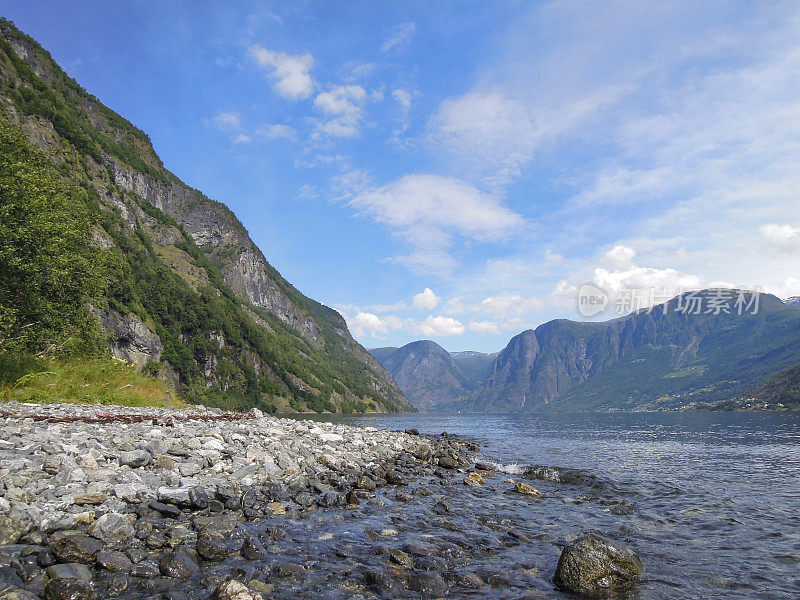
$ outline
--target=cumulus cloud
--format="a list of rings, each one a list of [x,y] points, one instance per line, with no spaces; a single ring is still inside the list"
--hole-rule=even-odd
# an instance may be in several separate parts
[[[430,310],[434,309],[440,303],[440,299],[431,289],[426,287],[423,292],[419,293],[414,296],[412,305],[414,309]]]
[[[783,225],[771,223],[760,226],[759,233],[773,246],[792,254],[800,254],[800,229],[789,225]]]
[[[318,94],[314,102],[316,107],[331,118],[327,121],[318,125],[317,131],[333,137],[353,137],[359,134],[364,115],[363,110],[363,105],[368,98],[367,92],[363,87],[356,85],[335,86],[330,90]]]
[[[310,72],[315,61],[311,54],[293,55],[272,51],[257,44],[250,47],[249,53],[259,66],[267,70],[275,82],[275,87],[279,94],[287,98],[295,100],[307,98],[313,93],[314,85]]]
[[[414,36],[416,32],[416,24],[413,22],[406,22],[395,27],[392,34],[381,46],[381,52],[385,53],[394,48],[402,48],[406,46]]]
[[[402,328],[404,323],[401,319],[394,315],[382,316],[367,312],[359,312],[353,316],[344,315],[349,328],[355,337],[363,337],[368,336],[378,338],[384,337],[392,331]]]
[[[466,329],[464,325],[454,318],[440,315],[436,316],[430,315],[423,321],[415,324],[414,329],[419,334],[427,337],[450,336],[463,335]]]
[[[481,311],[489,314],[502,316],[509,315],[522,315],[537,311],[544,306],[544,302],[540,297],[534,296],[527,297],[517,294],[510,294],[488,297],[483,299],[480,305]]]
[[[616,245],[607,252],[605,256],[616,268],[621,269],[629,268],[632,264],[632,260],[636,256],[636,252],[634,249],[624,245]]]
[[[521,216],[507,208],[497,199],[460,180],[432,175],[416,174],[405,176],[383,187],[368,189],[356,194],[348,203],[359,213],[387,226],[413,247],[412,254],[395,257],[396,261],[425,270],[448,272],[455,264],[448,250],[455,235],[478,241],[503,241],[524,224]]]

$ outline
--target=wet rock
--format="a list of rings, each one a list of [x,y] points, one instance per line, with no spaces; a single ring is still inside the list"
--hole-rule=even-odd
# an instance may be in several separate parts
[[[139,449],[121,453],[119,457],[119,461],[120,465],[127,466],[134,468],[144,467],[150,464],[152,460],[152,456],[148,451]]]
[[[440,456],[437,460],[439,466],[446,469],[457,469],[459,466],[459,462],[455,459],[449,456]]]
[[[243,545],[243,541],[240,539],[227,537],[222,533],[218,531],[208,529],[204,529],[199,532],[196,547],[198,554],[207,560],[216,562],[221,561],[228,557],[239,553]]]
[[[390,561],[405,568],[410,568],[414,566],[414,561],[412,557],[407,553],[401,550],[397,549],[392,549],[389,551]]]
[[[236,580],[232,580],[220,584],[215,590],[211,597],[211,600],[263,600],[263,596],[259,593],[251,590],[244,584]]]
[[[94,562],[97,554],[104,546],[102,542],[87,535],[79,533],[70,533],[54,536],[50,543],[50,548],[58,560],[63,563],[75,563],[90,564]]]
[[[521,494],[530,496],[538,498],[543,497],[540,491],[527,484],[521,482],[517,482],[514,487],[515,491]]]
[[[87,581],[91,581],[92,575],[89,569],[84,564],[72,563],[64,563],[50,566],[44,571],[48,578],[53,580],[66,579],[79,579]]]
[[[90,525],[88,529],[89,534],[101,540],[111,543],[123,543],[135,535],[135,529],[128,517],[116,512],[109,512]]]
[[[409,577],[408,584],[410,589],[431,596],[439,596],[447,593],[449,587],[442,577],[436,572],[428,571],[414,574]]]
[[[125,573],[129,572],[132,566],[132,562],[123,552],[112,550],[102,550],[97,555],[96,562],[99,567],[111,572],[118,572]]]
[[[201,487],[196,487],[189,490],[189,497],[192,507],[199,510],[206,509],[209,505],[209,497],[206,491]]]
[[[38,600],[41,598],[34,593],[24,589],[12,587],[8,587],[1,590],[0,593],[0,600]]]
[[[156,577],[160,574],[160,569],[158,563],[154,560],[144,560],[132,566],[130,573],[133,576],[145,579],[149,579]]]
[[[613,588],[630,586],[640,579],[642,572],[642,563],[636,554],[627,547],[596,534],[587,534],[578,538],[564,548],[558,563],[553,581],[560,590],[583,595],[597,595],[608,591]]]
[[[359,478],[355,486],[359,489],[369,491],[373,491],[377,488],[375,481],[371,478],[365,475]]]
[[[190,577],[199,570],[197,563],[188,555],[182,552],[174,553],[171,552],[164,555],[159,562],[159,567],[162,574],[167,577],[186,579]]]
[[[45,587],[42,596],[45,600],[95,600],[97,596],[91,582],[78,579],[61,579],[49,581]]]
[[[257,537],[248,534],[244,539],[241,551],[241,555],[248,560],[261,560],[266,554],[266,550],[263,545]]]
[[[389,484],[402,486],[407,485],[406,479],[396,470],[393,469],[386,473],[386,480]]]
[[[464,483],[471,486],[480,486],[484,485],[484,480],[481,474],[477,472],[472,472],[464,479]]]

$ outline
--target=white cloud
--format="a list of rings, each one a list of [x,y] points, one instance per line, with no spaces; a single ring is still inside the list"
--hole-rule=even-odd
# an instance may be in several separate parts
[[[393,48],[401,48],[407,45],[414,36],[416,32],[416,24],[412,22],[406,22],[395,27],[391,37],[386,40],[381,47],[381,52],[387,52]]]
[[[788,252],[794,254],[800,253],[800,229],[789,225],[782,225],[771,223],[759,226],[759,233],[772,245],[780,249]]]
[[[466,330],[465,326],[460,322],[453,318],[440,315],[436,316],[430,315],[424,321],[417,323],[414,327],[414,331],[426,337],[449,336],[463,335]]]
[[[348,203],[359,213],[387,226],[413,248],[412,254],[394,257],[395,261],[423,270],[444,273],[452,270],[456,263],[449,253],[453,235],[480,241],[504,241],[524,224],[522,217],[501,204],[498,199],[456,179],[430,175],[417,174],[405,176],[383,187],[364,190],[356,194]]]
[[[213,121],[217,128],[224,131],[232,131],[241,129],[241,117],[237,112],[231,111],[225,111],[217,114],[213,119]]]
[[[239,133],[234,140],[234,143],[240,144],[241,143],[246,143],[250,142],[252,138],[248,135],[247,134]]]
[[[564,256],[561,254],[552,252],[552,250],[548,248],[545,251],[544,257],[545,261],[552,263],[559,264],[564,262]]]
[[[490,314],[503,316],[511,314],[514,315],[522,315],[534,312],[543,307],[544,303],[542,299],[534,296],[528,297],[516,294],[494,296],[483,299],[480,306],[481,311]]]
[[[367,336],[380,338],[385,336],[392,331],[398,330],[403,327],[403,321],[394,315],[390,315],[383,317],[377,315],[373,313],[363,312],[359,312],[354,316],[344,315],[350,330],[355,337],[362,337]]]
[[[495,335],[499,334],[503,331],[500,323],[493,321],[470,321],[468,329],[471,331],[477,333]]]
[[[605,256],[616,268],[621,269],[631,268],[633,258],[637,255],[634,249],[624,245],[619,244],[610,249]]]
[[[259,136],[268,139],[275,139],[279,138],[292,139],[296,139],[297,132],[290,126],[283,124],[272,124],[258,129],[255,133]]]
[[[404,115],[408,113],[411,107],[412,101],[412,96],[407,90],[400,88],[393,90],[392,94],[393,98],[397,101],[403,111]]]
[[[250,47],[249,54],[261,67],[267,69],[274,80],[277,91],[283,96],[290,99],[300,99],[307,98],[313,93],[314,85],[310,72],[315,61],[311,54],[293,55],[271,51],[257,44]]]
[[[333,137],[353,137],[359,135],[363,116],[363,105],[368,97],[366,90],[362,86],[352,85],[337,86],[328,91],[318,94],[314,102],[315,106],[325,114],[332,117],[329,121],[319,124],[317,131]]]
[[[434,309],[440,303],[440,299],[431,289],[426,287],[423,292],[419,293],[414,296],[412,305],[415,309],[428,310]]]

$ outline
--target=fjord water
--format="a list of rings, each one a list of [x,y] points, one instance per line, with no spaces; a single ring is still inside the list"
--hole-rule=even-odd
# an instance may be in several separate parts
[[[348,423],[395,429],[417,428],[423,433],[453,433],[475,438],[482,447],[482,459],[503,465],[510,478],[519,479],[527,465],[572,469],[577,471],[539,470],[540,480],[529,481],[546,494],[544,499],[533,502],[517,501],[512,504],[512,519],[531,536],[538,529],[551,546],[587,530],[598,530],[629,544],[645,562],[645,577],[636,597],[651,599],[706,598],[797,598],[800,593],[800,415],[781,413],[694,413],[474,415],[419,414],[344,418]],[[557,551],[543,553],[533,545],[527,562],[545,572],[553,568]],[[546,597],[562,597],[557,591],[539,590]]]

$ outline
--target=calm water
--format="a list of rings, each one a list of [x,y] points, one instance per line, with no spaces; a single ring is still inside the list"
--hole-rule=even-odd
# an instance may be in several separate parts
[[[484,459],[502,464],[509,475],[518,479],[525,464],[574,469],[582,475],[576,479],[552,470],[542,479],[530,481],[546,495],[542,501],[502,503],[503,519],[517,523],[521,532],[540,543],[514,548],[514,555],[499,555],[496,560],[524,562],[547,581],[558,555],[556,544],[589,529],[599,530],[630,544],[645,562],[646,578],[638,593],[639,598],[800,598],[800,414],[690,413],[682,414],[515,415],[408,415],[338,418],[352,424],[399,429],[414,427],[425,433],[455,433],[478,439]],[[562,597],[542,584],[539,597]],[[458,500],[451,520],[458,520]]]

